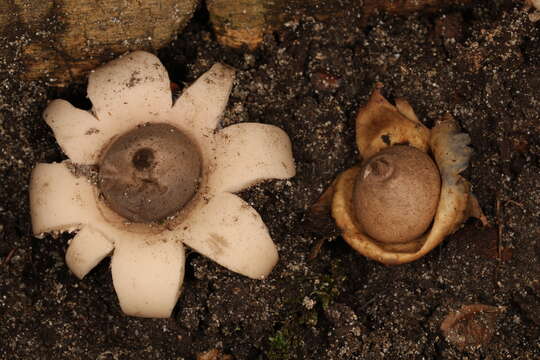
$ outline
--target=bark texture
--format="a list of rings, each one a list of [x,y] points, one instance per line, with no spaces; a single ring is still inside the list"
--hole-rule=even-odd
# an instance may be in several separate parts
[[[196,8],[198,0],[149,0],[145,1],[125,0],[9,0],[0,2],[0,34],[5,39],[20,40],[26,37],[33,40],[23,44],[20,54],[2,54],[8,50],[0,49],[0,56],[9,56],[23,62],[26,68],[23,76],[29,80],[47,76],[50,81],[59,85],[64,85],[101,63],[127,51],[138,49],[154,50],[164,46],[186,25]]]
[[[315,0],[208,0],[207,3],[211,21],[217,38],[222,45],[235,48],[246,47],[254,50],[262,41],[264,35],[273,31],[286,22],[298,18],[300,14],[311,16],[320,21],[330,20],[335,17],[348,15],[351,6],[362,7],[363,21],[377,12],[386,12],[394,14],[405,14],[418,11],[434,11],[444,7],[469,3],[473,0],[358,0],[345,3],[335,0],[331,1]]]

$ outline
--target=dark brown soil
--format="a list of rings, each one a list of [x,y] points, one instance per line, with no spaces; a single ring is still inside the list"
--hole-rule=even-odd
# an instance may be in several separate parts
[[[298,175],[289,181],[269,181],[240,194],[260,212],[279,247],[280,261],[267,281],[254,281],[236,274],[193,252],[188,257],[184,291],[171,319],[141,319],[124,316],[118,306],[106,260],[81,281],[71,274],[63,261],[68,237],[33,239],[28,212],[28,178],[35,163],[59,161],[65,158],[40,115],[50,99],[60,97],[88,109],[84,83],[60,90],[47,85],[47,81],[24,82],[17,79],[23,70],[14,59],[0,59],[0,359],[194,359],[197,353],[218,347],[240,359],[540,359],[540,23],[532,24],[520,4],[507,1],[479,1],[465,8],[451,8],[428,14],[414,14],[404,17],[382,15],[359,22],[359,10],[351,8],[348,15],[324,24],[307,17],[291,22],[266,38],[262,48],[254,53],[222,49],[213,38],[202,10],[173,44],[158,52],[176,84],[189,84],[218,60],[239,69],[223,125],[246,121],[274,124],[284,129],[293,140]],[[443,113],[452,113],[472,139],[474,155],[466,174],[493,227],[484,230],[477,220],[469,220],[457,233],[423,259],[407,265],[387,267],[362,257],[347,246],[332,222],[313,219],[308,210],[338,174],[358,161],[354,143],[354,117],[359,106],[365,103],[376,81],[382,81],[388,98],[406,97],[428,127]],[[445,316],[469,303],[505,307],[492,324],[495,328],[489,344],[461,348],[446,341],[439,328]],[[21,33],[20,40],[1,43],[14,50],[33,35]],[[317,257],[309,258],[320,241],[324,242]]]

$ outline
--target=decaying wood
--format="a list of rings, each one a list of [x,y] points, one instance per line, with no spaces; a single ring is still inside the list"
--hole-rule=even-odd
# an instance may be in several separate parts
[[[207,0],[207,5],[212,25],[217,38],[222,45],[235,48],[246,47],[250,49],[256,48],[262,41],[264,35],[271,32],[286,22],[297,18],[300,14],[310,16],[322,20],[341,14],[346,10],[338,0],[275,0],[271,1],[261,0]]]
[[[213,349],[197,355],[197,360],[233,360],[232,356],[227,354],[223,354],[219,349]]]
[[[100,64],[128,51],[137,49],[156,50],[166,45],[188,22],[200,0],[154,0],[136,1],[114,0],[103,1],[89,0],[11,0],[0,2],[0,38],[19,44],[14,51],[3,46],[0,50],[0,57],[13,59],[24,64],[23,76],[27,79],[45,78],[51,83],[62,86],[76,80]],[[264,35],[303,15],[312,17],[320,21],[330,20],[337,17],[351,16],[351,6],[361,6],[360,11],[365,19],[379,11],[397,14],[436,9],[446,6],[467,3],[472,0],[352,0],[346,5],[337,0],[206,0],[211,19],[218,42],[229,47],[254,49],[262,42]]]
[[[207,0],[211,21],[218,40],[222,45],[235,48],[246,47],[250,49],[256,48],[261,42],[265,33],[270,33],[286,22],[297,18],[299,14],[310,16],[321,21],[344,16],[351,13],[350,6],[359,6],[365,20],[368,17],[377,12],[386,12],[394,14],[405,14],[417,11],[431,11],[452,5],[459,5],[471,2],[473,0],[376,0],[352,1],[347,5],[342,5],[340,1],[308,0]]]
[[[362,9],[364,16],[369,16],[376,12],[385,12],[393,14],[405,14],[420,11],[434,11],[444,7],[447,7],[453,5],[464,5],[471,2],[473,0],[364,0]]]
[[[0,35],[20,41],[25,38],[31,40],[22,45],[22,61],[25,65],[24,78],[34,79],[46,76],[50,81],[59,85],[64,85],[101,63],[127,51],[138,49],[156,50],[167,44],[188,22],[197,6],[198,0],[154,0],[136,1],[114,0],[103,1],[87,0],[13,0],[0,2]],[[17,34],[13,34],[13,29],[17,29]]]
[[[262,40],[263,35],[268,29],[268,25],[265,19],[267,15],[267,5],[265,1],[242,0],[212,0],[207,2],[207,6],[210,14],[210,19],[213,25],[216,36],[219,42],[223,45],[236,48],[240,47],[244,45],[253,50]]]

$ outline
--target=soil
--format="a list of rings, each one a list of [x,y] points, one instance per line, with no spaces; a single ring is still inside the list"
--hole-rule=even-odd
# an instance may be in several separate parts
[[[274,124],[287,131],[293,142],[298,175],[290,180],[265,182],[239,194],[259,211],[279,249],[280,261],[266,281],[251,280],[227,270],[197,253],[189,252],[183,292],[171,319],[143,319],[123,316],[116,299],[107,259],[80,282],[66,267],[64,257],[69,235],[39,239],[32,237],[28,203],[28,180],[35,163],[61,161],[65,158],[41,115],[49,100],[60,97],[88,110],[84,82],[65,88],[50,87],[47,79],[31,82],[18,80],[24,69],[18,64],[16,49],[33,36],[21,30],[21,40],[1,44],[13,50],[13,59],[1,59],[0,91],[0,359],[194,359],[198,353],[215,348],[241,359],[540,359],[540,22],[532,23],[521,4],[508,1],[477,1],[465,7],[452,7],[427,14],[360,16],[361,10],[350,6],[346,15],[325,23],[301,16],[266,37],[260,49],[254,52],[222,48],[214,39],[205,10],[200,10],[187,28],[170,45],[157,53],[171,74],[171,80],[182,86],[192,82],[215,62],[223,62],[237,68],[237,78],[222,125],[246,121]],[[365,103],[376,81],[384,83],[384,94],[391,99],[405,97],[428,127],[444,113],[451,113],[471,137],[474,154],[469,167],[465,172],[492,226],[486,229],[472,219],[427,256],[411,264],[389,267],[367,259],[349,248],[329,217],[315,218],[309,210],[335,177],[359,161],[354,141],[354,119],[359,106]],[[439,330],[446,315],[471,304],[490,305],[489,321],[462,322],[457,328],[464,342],[453,342]]]

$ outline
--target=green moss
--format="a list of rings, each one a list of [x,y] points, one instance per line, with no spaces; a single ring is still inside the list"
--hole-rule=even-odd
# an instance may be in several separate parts
[[[316,281],[316,288],[311,295],[316,297],[324,310],[326,310],[336,297],[340,295],[344,286],[344,282],[347,278],[345,271],[342,266],[341,261],[338,260],[333,263],[329,274],[326,274]]]
[[[266,354],[270,360],[276,360],[280,359],[287,360],[292,359],[291,354],[291,346],[292,340],[290,335],[287,329],[281,329],[276,332],[277,333],[269,338],[270,348]]]
[[[265,353],[269,360],[286,360],[303,359],[306,352],[309,352],[303,339],[304,339],[307,329],[318,326],[320,314],[330,306],[341,293],[347,276],[341,261],[337,260],[332,265],[328,273],[316,278],[310,278],[298,279],[304,283],[311,282],[313,286],[311,292],[303,292],[302,295],[293,297],[287,307],[294,310],[289,314],[288,318],[274,334],[268,338],[268,342]],[[307,308],[303,303],[305,293],[309,293],[308,297],[316,301],[314,308]]]
[[[283,324],[281,328],[272,336],[269,337],[269,342],[268,349],[266,352],[267,357],[271,360],[290,360],[303,358],[301,355],[303,352],[305,346],[303,338],[307,328],[316,326],[318,322],[318,313],[316,309],[313,309],[308,311],[299,313],[293,316]]]

